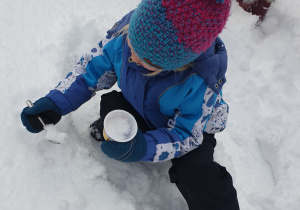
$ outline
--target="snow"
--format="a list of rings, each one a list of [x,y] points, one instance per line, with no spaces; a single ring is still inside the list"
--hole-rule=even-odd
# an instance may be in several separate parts
[[[112,25],[138,4],[139,0],[90,1],[66,0],[40,1],[0,0],[0,35],[1,99],[0,183],[0,210],[54,210],[91,210],[134,209],[155,210],[162,209],[183,210],[187,209],[185,202],[175,186],[169,182],[168,173],[170,162],[152,164],[144,163],[122,163],[107,158],[99,148],[100,144],[92,140],[88,132],[88,125],[99,117],[99,103],[102,91],[76,111],[62,118],[53,131],[44,131],[38,134],[31,134],[21,125],[20,114],[28,99],[34,101],[48,93],[64,77],[83,54],[94,47]],[[230,116],[228,125],[224,132],[217,135],[218,144],[215,153],[215,159],[229,170],[232,175],[237,190],[241,209],[254,210],[297,210],[300,206],[300,129],[300,73],[299,69],[300,61],[300,2],[289,0],[281,1],[277,0],[272,5],[264,22],[258,28],[255,24],[258,18],[245,12],[233,1],[232,12],[226,27],[221,36],[227,47],[229,58],[227,82],[223,90],[224,98],[230,106]],[[63,144],[52,144],[48,139],[63,140]]]
[[[51,124],[47,124],[49,125],[45,125],[44,130],[46,131],[45,134],[44,138],[47,140],[48,140],[53,143],[60,144],[60,143],[64,143],[67,138],[68,138],[68,134],[63,132],[59,132],[56,125]]]
[[[125,111],[121,110],[114,110],[107,114],[104,120],[104,129],[109,138],[110,136],[109,140],[112,140],[120,142],[125,142],[129,141],[134,138],[137,132],[137,124],[133,116],[129,113]]]

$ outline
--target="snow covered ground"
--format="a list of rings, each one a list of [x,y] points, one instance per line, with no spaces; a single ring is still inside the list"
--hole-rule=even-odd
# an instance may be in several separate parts
[[[21,125],[20,114],[28,98],[34,101],[43,96],[61,80],[84,53],[96,44],[103,38],[107,29],[138,4],[139,0],[122,1],[86,0],[58,0],[46,1],[0,0],[0,61],[1,113],[0,124],[0,210],[116,210],[166,210],[187,210],[186,204],[175,186],[169,182],[167,171],[171,164],[167,162],[155,164],[139,163],[122,163],[109,159],[101,153],[98,142],[93,142],[87,131],[90,122],[97,119],[101,92],[77,110],[62,119],[56,127],[62,136],[57,134],[50,136],[50,131],[32,135]],[[259,27],[254,27],[258,18],[245,12],[234,2],[228,24],[221,36],[227,47],[229,56],[228,81],[223,90],[224,98],[230,106],[230,119],[226,130],[217,136],[218,144],[215,154],[216,160],[227,167],[232,174],[242,210],[298,210],[300,206],[300,71],[300,2],[291,0],[276,0],[272,6],[264,23]],[[65,142],[60,145],[51,144],[47,138],[64,138]]]

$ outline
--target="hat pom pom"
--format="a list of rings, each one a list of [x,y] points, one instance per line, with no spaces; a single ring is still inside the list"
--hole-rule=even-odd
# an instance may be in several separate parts
[[[224,0],[216,0],[217,3],[224,3]]]

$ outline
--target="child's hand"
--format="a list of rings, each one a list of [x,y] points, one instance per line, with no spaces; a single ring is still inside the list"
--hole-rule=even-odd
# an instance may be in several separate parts
[[[145,154],[147,149],[147,145],[143,134],[139,129],[136,135],[131,141],[125,142],[108,141],[104,141],[101,146],[102,151],[109,157],[123,162],[136,162],[141,160]]]
[[[48,98],[44,97],[42,98],[41,98],[35,102],[33,107],[25,107],[22,112],[21,115],[21,119],[23,124],[26,128],[29,131],[33,133],[37,133],[43,130],[43,125],[38,118],[39,116],[47,126],[47,124],[55,124],[59,122],[61,118],[61,112],[54,102]]]

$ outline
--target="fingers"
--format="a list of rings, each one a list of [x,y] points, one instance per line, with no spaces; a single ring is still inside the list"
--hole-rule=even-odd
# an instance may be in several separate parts
[[[27,107],[29,108],[25,110],[25,113],[28,115],[36,115],[45,111],[48,111],[56,108],[55,104],[49,99],[44,97],[38,100],[34,103],[33,107]]]
[[[32,118],[29,120],[28,115],[23,111],[21,114],[21,119],[22,123],[26,128],[29,132],[33,133],[37,133],[43,130],[42,126],[39,126],[34,128],[31,123],[30,121],[34,120],[33,121],[33,122],[37,120],[34,119],[34,117],[30,117]],[[24,110],[29,108],[27,107]]]
[[[28,117],[27,115],[28,123],[26,126],[27,130],[29,126],[30,127],[34,129],[34,130],[39,132],[43,130],[44,128],[43,124],[40,121],[37,116],[33,115],[29,115]]]

